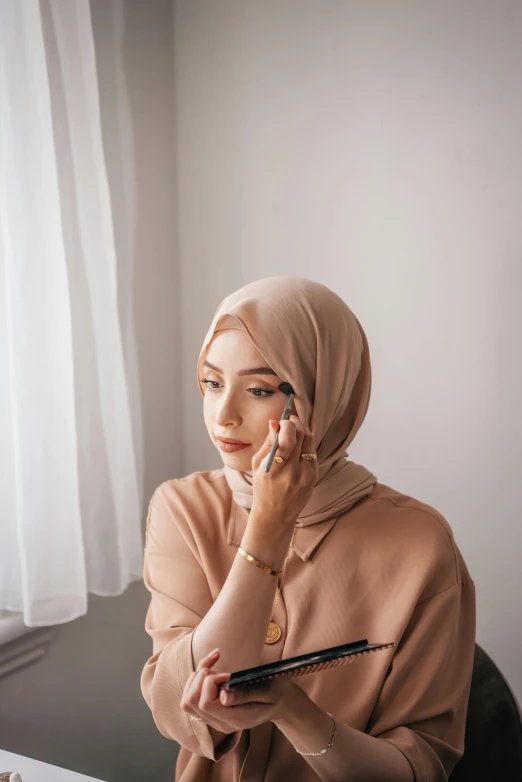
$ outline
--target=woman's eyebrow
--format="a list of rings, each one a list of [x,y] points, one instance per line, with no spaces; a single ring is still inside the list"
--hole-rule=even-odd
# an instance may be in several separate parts
[[[238,376],[253,375],[257,374],[260,375],[272,375],[277,376],[277,374],[274,370],[269,367],[257,367],[259,368],[254,368],[242,370],[238,372]],[[219,368],[207,361],[205,361],[203,366],[223,374],[223,372]]]

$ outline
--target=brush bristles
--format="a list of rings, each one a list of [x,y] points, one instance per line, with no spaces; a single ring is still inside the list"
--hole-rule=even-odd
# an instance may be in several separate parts
[[[279,672],[270,675],[257,678],[253,684],[269,679],[281,676],[286,676],[293,678],[322,670],[349,664],[353,662],[362,656],[377,651],[392,647],[393,643],[374,649],[370,649],[350,655],[346,655],[329,661],[303,666],[299,668]]]

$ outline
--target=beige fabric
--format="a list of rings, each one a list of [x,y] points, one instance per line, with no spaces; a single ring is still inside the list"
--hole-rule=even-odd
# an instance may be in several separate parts
[[[283,379],[291,384],[296,394],[294,401],[298,416],[311,429],[318,454],[319,477],[311,498],[298,519],[297,526],[307,526],[330,518],[348,509],[358,500],[370,492],[377,479],[367,468],[346,460],[346,449],[353,440],[365,417],[369,403],[371,388],[371,368],[368,342],[359,321],[340,297],[324,285],[302,277],[281,276],[260,279],[240,288],[221,302],[205,337],[198,361],[197,375],[200,392],[204,396],[204,387],[200,380],[208,347],[215,332],[225,328],[239,328],[246,331],[269,366]],[[225,465],[223,469],[236,503],[242,507],[252,508],[252,473],[235,471]]]
[[[475,631],[475,589],[447,522],[436,510],[381,484],[367,468],[347,460],[347,450],[367,413],[371,387],[371,368],[368,344],[362,327],[343,301],[328,288],[303,277],[271,277],[251,283],[225,299],[217,309],[198,358],[198,379],[209,343],[216,330],[232,327],[245,329],[268,364],[294,388],[297,414],[311,429],[318,451],[319,477],[310,500],[298,519],[296,536],[287,563],[283,592],[273,616],[282,629],[281,640],[265,647],[260,664],[365,638],[374,643],[394,642],[397,648],[366,656],[351,665],[325,670],[300,678],[297,682],[323,710],[331,712],[337,721],[393,743],[407,756],[420,782],[443,782],[463,751],[465,717],[473,662]],[[246,526],[252,501],[252,474],[224,468],[162,483],[149,506],[143,579],[152,596],[145,627],[153,640],[153,653],[144,668],[140,685],[160,732],[181,745],[176,771],[178,782],[231,782],[238,779],[242,764],[241,782],[316,782],[319,778],[272,723],[224,736],[189,718],[179,707],[184,685],[194,668],[191,647],[193,631],[206,614],[225,583]]]
[[[472,671],[475,636],[475,588],[447,522],[435,509],[377,482],[372,491],[341,516],[297,530],[293,552],[289,556],[283,592],[273,616],[282,629],[281,641],[265,647],[260,664],[365,638],[374,643],[394,641],[397,648],[371,654],[350,665],[309,674],[296,681],[321,708],[332,713],[337,721],[395,744],[412,764],[417,782],[444,782],[463,750],[466,711]],[[234,782],[244,761],[241,782],[318,782],[319,777],[272,723],[225,736],[209,730],[205,724],[191,721],[179,707],[185,681],[194,669],[191,650],[192,632],[215,601],[226,579],[248,519],[248,511],[234,503],[223,469],[201,472],[163,483],[155,492],[149,506],[145,552],[144,581],[152,596],[145,627],[153,641],[152,655],[143,669],[141,688],[160,733],[181,744],[174,778],[179,782]]]

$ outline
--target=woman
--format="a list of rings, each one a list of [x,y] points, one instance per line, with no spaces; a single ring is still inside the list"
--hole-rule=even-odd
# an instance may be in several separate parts
[[[153,653],[143,669],[141,688],[160,732],[181,745],[174,778],[182,782],[355,780],[359,782],[444,782],[463,752],[465,721],[475,645],[475,596],[473,583],[447,521],[433,508],[380,483],[369,470],[346,459],[346,451],[364,420],[370,399],[371,369],[367,339],[357,319],[342,300],[324,285],[300,277],[271,277],[248,284],[225,299],[216,312],[199,356],[198,379],[209,438],[220,450],[224,467],[164,482],[152,496],[147,522],[144,581],[152,596],[145,627],[153,640]],[[234,701],[223,702],[218,686],[234,671],[362,639],[395,646],[363,657],[352,664],[311,673],[293,681],[284,677],[236,693]],[[278,385],[291,384],[296,396],[289,420],[279,421],[287,398]],[[278,459],[266,473],[264,467],[279,429]],[[240,441],[238,448],[227,447],[220,438]]]

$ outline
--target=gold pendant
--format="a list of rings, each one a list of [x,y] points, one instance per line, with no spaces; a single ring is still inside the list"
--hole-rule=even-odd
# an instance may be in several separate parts
[[[281,636],[281,630],[279,626],[274,622],[270,620],[265,640],[265,643],[272,644],[278,641]]]

